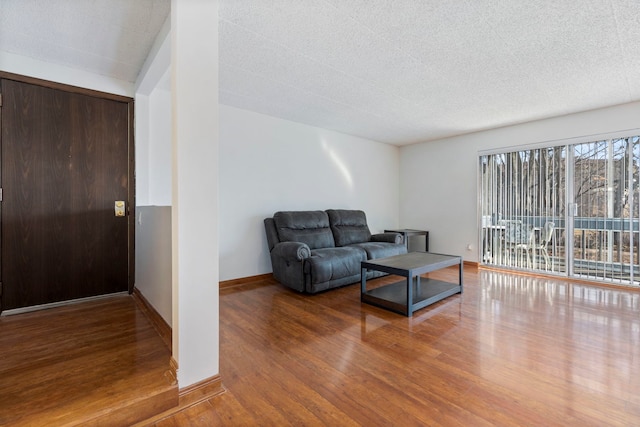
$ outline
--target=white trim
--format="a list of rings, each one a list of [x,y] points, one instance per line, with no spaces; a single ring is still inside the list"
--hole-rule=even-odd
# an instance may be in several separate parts
[[[508,153],[518,151],[524,151],[534,149],[550,148],[556,146],[569,146],[569,145],[607,140],[640,135],[640,128],[634,128],[612,132],[579,136],[561,139],[542,141],[530,144],[516,145],[478,151],[478,156],[481,156]]]

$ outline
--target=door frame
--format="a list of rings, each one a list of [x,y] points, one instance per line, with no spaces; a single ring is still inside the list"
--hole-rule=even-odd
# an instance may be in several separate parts
[[[85,88],[21,75],[7,72],[0,70],[0,79],[4,79],[41,86],[47,88],[109,100],[126,103],[128,107],[129,123],[128,130],[128,179],[127,210],[128,242],[127,246],[128,254],[128,276],[127,281],[129,294],[133,293],[135,282],[135,209],[136,205],[135,192],[136,183],[135,180],[135,151],[134,100],[133,98]],[[2,143],[1,120],[0,121],[0,145]],[[2,206],[0,201],[0,221],[2,221]],[[0,312],[2,311],[1,298],[0,293]],[[2,109],[0,106],[0,120]],[[0,262],[2,258],[2,254],[0,252]],[[0,182],[0,189],[2,186],[2,182]],[[0,270],[0,280],[2,276]],[[2,291],[0,282],[0,292]]]

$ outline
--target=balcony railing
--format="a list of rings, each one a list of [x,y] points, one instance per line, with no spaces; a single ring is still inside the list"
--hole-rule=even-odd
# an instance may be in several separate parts
[[[573,276],[617,282],[624,284],[640,285],[640,220],[632,220],[621,218],[600,218],[574,217],[573,260],[567,260],[567,247],[566,224],[564,218],[556,218],[529,216],[518,216],[482,224],[483,264],[513,268],[566,274],[568,270],[566,263],[573,262]],[[509,241],[515,237],[509,230],[510,224],[522,224],[524,229],[539,234],[548,220],[554,223],[552,237],[546,247],[546,253],[535,249],[527,237],[519,236],[519,241]]]

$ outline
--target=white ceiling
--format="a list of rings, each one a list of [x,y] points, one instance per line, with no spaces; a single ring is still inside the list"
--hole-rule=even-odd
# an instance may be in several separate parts
[[[170,11],[170,0],[0,0],[0,50],[99,74],[130,82],[135,82],[155,39]]]
[[[221,0],[219,25],[220,103],[384,142],[401,145],[640,100],[640,2],[634,0],[320,0]],[[169,12],[170,0],[0,0],[0,49],[134,82],[154,39]]]

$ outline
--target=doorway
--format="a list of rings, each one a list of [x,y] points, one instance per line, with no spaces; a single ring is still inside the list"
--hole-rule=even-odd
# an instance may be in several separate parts
[[[481,262],[486,265],[538,271],[623,284],[640,285],[640,136],[620,137],[499,153],[480,155],[479,161],[480,231]]]
[[[0,239],[0,275],[1,279],[0,310],[11,310],[133,290],[134,227],[133,136],[132,127],[133,99],[0,73],[0,93],[3,99],[0,111],[1,140],[0,176],[2,188]]]

